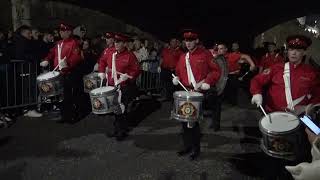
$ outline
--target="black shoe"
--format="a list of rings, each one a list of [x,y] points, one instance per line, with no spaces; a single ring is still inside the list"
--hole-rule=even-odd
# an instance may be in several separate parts
[[[122,133],[118,133],[116,136],[116,140],[118,141],[122,141],[129,135],[127,133],[123,132]]]
[[[190,154],[189,158],[191,161],[195,160],[199,157],[200,153],[199,151],[194,151]]]
[[[191,152],[191,148],[187,148],[185,149],[184,149],[180,151],[177,152],[178,157],[179,156],[183,156]]]

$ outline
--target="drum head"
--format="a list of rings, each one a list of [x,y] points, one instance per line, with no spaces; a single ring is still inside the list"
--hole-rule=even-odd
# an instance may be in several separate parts
[[[268,113],[268,117],[265,116],[261,119],[260,124],[263,129],[267,132],[278,132],[278,133],[290,131],[298,127],[300,123],[299,118],[296,116],[292,114],[284,112],[274,112],[269,114]],[[270,123],[269,117],[271,118],[271,122]]]
[[[226,85],[228,77],[229,70],[228,69],[227,61],[223,55],[219,55],[214,59],[214,63],[215,61],[219,67],[221,72],[220,77],[216,84],[215,85],[215,89],[217,93],[217,95],[221,95]]]
[[[174,96],[177,97],[202,97],[203,95],[202,93],[196,92],[192,92],[180,91],[176,91],[175,93],[174,91]]]
[[[104,86],[106,87],[102,87],[94,89],[89,93],[94,94],[98,94],[105,93],[110,91],[114,91],[115,89],[115,87],[111,86]]]
[[[56,71],[52,71],[50,72],[49,72],[42,74],[37,77],[37,80],[45,80],[50,79],[56,77],[60,75],[60,72]]]

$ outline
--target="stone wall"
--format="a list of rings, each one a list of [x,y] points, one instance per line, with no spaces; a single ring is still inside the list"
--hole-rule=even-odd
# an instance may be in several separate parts
[[[132,34],[137,34],[145,38],[151,39],[155,39],[155,37],[148,33],[143,31],[136,27],[128,24],[122,21],[103,13],[89,9],[80,7],[75,5],[61,2],[42,0],[1,0],[0,23],[0,27],[7,29],[13,29],[12,22],[12,5],[11,1],[19,1],[28,2],[31,6],[31,24],[36,27],[44,29],[51,29],[56,28],[59,22],[63,21],[69,23],[74,26],[77,26],[82,24],[86,26],[88,30],[89,36],[94,36],[106,31],[117,31],[126,32]]]
[[[12,29],[12,17],[11,4],[10,0],[1,0],[0,13],[0,28],[2,29],[9,30],[7,29]]]

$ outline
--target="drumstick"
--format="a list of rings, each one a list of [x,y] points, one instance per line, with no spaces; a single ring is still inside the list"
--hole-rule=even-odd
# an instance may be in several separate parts
[[[116,73],[120,75],[125,75],[122,73],[117,71]],[[132,79],[133,77],[129,75],[128,76],[127,74],[128,78]]]
[[[55,71],[59,66],[59,63],[58,65],[51,71]]]
[[[270,123],[272,123],[271,119],[266,113],[263,107],[262,106],[261,104],[260,106],[259,106],[262,111],[267,118],[269,118]]]
[[[239,78],[237,79],[241,81],[242,81],[245,76],[250,72],[248,70],[244,75]]]
[[[185,86],[178,80],[178,82],[186,92],[189,92]],[[172,75],[175,79],[176,76],[173,74]]]
[[[100,87],[101,89],[103,82],[103,81],[101,78]]]

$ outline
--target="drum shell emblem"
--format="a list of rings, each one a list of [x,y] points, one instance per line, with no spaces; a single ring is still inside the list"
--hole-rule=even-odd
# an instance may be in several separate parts
[[[40,89],[43,91],[41,92],[48,93],[53,89],[53,84],[49,82],[44,82],[46,83],[41,83],[40,85]]]
[[[86,79],[84,83],[85,84],[85,88],[90,90],[95,88],[94,84],[90,79]]]
[[[99,100],[99,98],[93,98],[92,102],[93,100],[93,108],[99,110],[103,109],[104,107],[104,103]]]
[[[190,102],[185,102],[179,107],[178,112],[178,114],[184,116],[189,117],[193,117],[197,116],[197,108]]]

